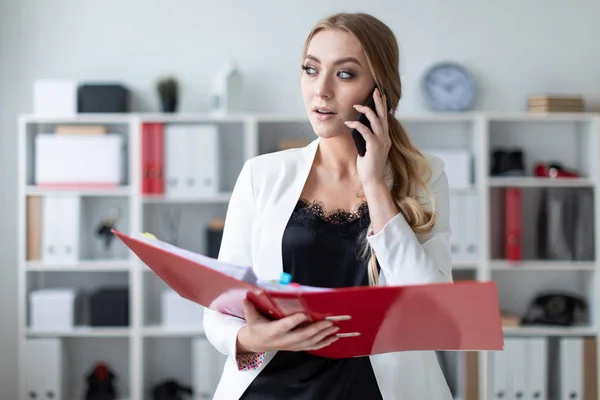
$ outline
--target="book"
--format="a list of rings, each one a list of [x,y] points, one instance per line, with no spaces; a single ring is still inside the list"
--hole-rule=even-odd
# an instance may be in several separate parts
[[[236,265],[180,248],[143,234],[127,235],[113,229],[114,234],[169,286],[183,297],[205,307],[238,318],[244,319],[242,300],[247,297],[260,312],[272,319],[279,319],[300,312],[305,313],[310,321],[331,320],[341,329],[337,332],[343,337],[327,347],[308,352],[322,357],[337,358],[364,356],[399,351],[426,350],[501,350],[503,346],[503,335],[496,283],[470,281],[394,286],[365,286],[341,288],[325,288],[258,279],[251,266]]]

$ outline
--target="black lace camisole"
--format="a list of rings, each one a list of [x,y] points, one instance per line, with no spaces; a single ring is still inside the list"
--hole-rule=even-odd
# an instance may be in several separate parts
[[[352,210],[337,210],[331,213],[326,213],[321,202],[300,199],[297,204],[286,227],[282,242],[283,266],[285,272],[291,274],[293,282],[314,286],[335,288],[368,285],[367,257],[362,256],[363,242],[370,220],[366,201]],[[250,385],[240,399],[247,400],[259,399],[264,400],[278,399],[293,400],[365,399],[374,400],[382,399],[371,365],[369,357],[361,357],[345,359],[330,359],[314,356],[304,352],[279,351]]]

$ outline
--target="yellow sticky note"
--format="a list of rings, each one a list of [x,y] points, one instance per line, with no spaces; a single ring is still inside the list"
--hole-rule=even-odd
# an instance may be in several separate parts
[[[157,237],[153,234],[148,232],[144,232],[142,235],[147,237],[153,239],[157,240]]]

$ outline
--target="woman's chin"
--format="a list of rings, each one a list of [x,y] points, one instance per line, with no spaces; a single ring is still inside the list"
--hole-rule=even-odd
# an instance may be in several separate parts
[[[317,121],[311,119],[311,124],[316,135],[322,138],[330,138],[340,136],[348,131],[348,127],[343,124],[335,123],[332,121],[323,121],[315,120]]]
[[[320,137],[326,139],[330,138],[339,137],[343,135],[343,131],[338,130],[334,130],[318,129],[320,130],[315,130],[315,133]]]

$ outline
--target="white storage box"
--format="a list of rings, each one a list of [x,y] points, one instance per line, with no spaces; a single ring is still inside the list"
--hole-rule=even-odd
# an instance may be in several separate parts
[[[72,330],[75,324],[75,311],[76,289],[44,289],[32,291],[29,296],[30,300],[30,326],[32,330],[51,331],[67,331]]]
[[[38,79],[34,83],[34,113],[39,116],[54,116],[69,117],[77,114],[77,98],[78,82],[69,80]]]
[[[36,185],[51,187],[60,187],[64,186],[75,187],[110,187],[121,184],[123,180],[125,153],[124,139],[122,135],[118,134],[86,135],[67,135],[48,133],[41,133],[35,136],[35,181]]]
[[[439,157],[445,164],[445,170],[448,180],[449,188],[469,188],[471,185],[471,157],[469,151],[460,149],[454,150],[439,150],[425,150],[424,153]]]
[[[185,329],[202,329],[203,325],[203,321],[204,307],[197,304],[182,297],[171,289],[167,289],[162,292],[161,297],[162,325],[164,328]]]

